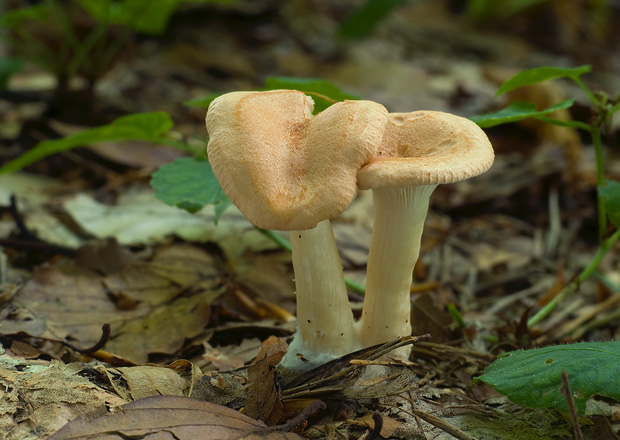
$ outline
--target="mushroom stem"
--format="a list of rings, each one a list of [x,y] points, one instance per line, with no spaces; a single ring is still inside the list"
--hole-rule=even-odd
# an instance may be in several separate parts
[[[364,346],[369,346],[385,342],[401,336],[411,335],[410,313],[411,315],[410,296],[413,268],[418,258],[423,227],[428,210],[430,196],[437,185],[421,185],[406,188],[390,187],[373,188],[374,213],[374,223],[368,261],[366,291],[361,321],[361,338]]]
[[[299,328],[299,336],[307,352],[300,353],[306,358],[312,361],[311,357],[320,352],[335,357],[354,351],[357,347],[352,347],[354,326],[354,322],[344,281],[343,270],[330,220],[320,221],[314,229],[295,231],[291,231],[292,258],[295,276],[297,303],[297,316]]]

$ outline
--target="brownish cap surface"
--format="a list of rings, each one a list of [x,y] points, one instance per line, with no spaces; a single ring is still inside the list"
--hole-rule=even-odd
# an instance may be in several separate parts
[[[225,193],[249,220],[260,227],[281,230],[299,230],[313,228],[320,221],[338,216],[355,198],[358,170],[376,155],[387,121],[387,110],[379,104],[368,101],[347,101],[335,104],[316,116],[312,116],[313,101],[300,91],[277,90],[265,92],[235,92],[223,95],[212,102],[207,113],[206,122],[210,138],[207,150],[213,170]]]
[[[430,111],[417,111],[409,113],[390,113],[383,139],[375,157],[358,173],[358,184],[361,189],[370,189],[382,187],[402,187],[450,183],[466,179],[485,172],[493,164],[494,152],[486,134],[473,121],[447,113]]]

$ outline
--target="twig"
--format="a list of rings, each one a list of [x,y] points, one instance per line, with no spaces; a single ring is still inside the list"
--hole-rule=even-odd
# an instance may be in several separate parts
[[[317,411],[324,410],[327,406],[324,401],[319,400],[315,400],[307,406],[298,414],[294,417],[283,424],[270,427],[262,429],[260,433],[269,432],[280,431],[285,432],[289,432],[298,425],[305,421]]]
[[[577,416],[577,410],[573,398],[571,394],[567,372],[563,370],[561,374],[561,380],[562,384],[560,388],[560,393],[565,397],[569,410],[570,417],[574,433],[575,440],[583,440],[583,435],[580,428]]]
[[[2,247],[0,245],[0,286],[1,286],[7,283],[7,257]]]
[[[412,408],[414,414],[422,419],[427,422],[460,440],[476,440],[476,438],[471,436],[465,432],[454,426],[446,422],[440,418],[424,412],[419,410],[415,408]]]
[[[105,323],[102,327],[102,335],[99,341],[92,346],[87,348],[80,348],[73,345],[65,341],[60,341],[62,344],[71,349],[82,354],[88,355],[96,352],[102,349],[105,345],[109,339],[111,332],[111,327],[109,323]]]
[[[396,349],[407,345],[430,340],[430,334],[425,334],[420,336],[410,336],[398,338],[394,340],[350,353],[338,359],[333,360],[301,375],[296,377],[291,381],[283,385],[283,396],[287,399],[298,397],[296,394],[301,392],[305,393],[309,390],[314,390],[315,394],[331,391],[329,384],[333,382],[337,379],[351,374],[354,370],[359,369],[359,365],[350,364],[352,360],[360,359],[373,361],[383,356]],[[327,384],[329,388],[320,388]]]
[[[24,249],[49,252],[64,255],[71,257],[75,256],[75,250],[67,247],[47,243],[38,239],[32,241],[28,239],[24,240],[7,238],[8,239],[0,239],[0,245],[7,248]]]
[[[368,434],[365,438],[365,440],[376,440],[381,438],[381,431],[383,427],[383,419],[380,413],[374,412],[372,416],[374,422],[374,426],[372,430]]]
[[[22,237],[33,240],[38,240],[38,238],[28,230],[22,217],[17,208],[16,198],[15,195],[11,195],[10,200],[9,211],[13,220],[19,231],[19,233]]]
[[[13,304],[9,304],[1,310],[0,311],[0,323],[6,319],[15,309],[15,306],[11,305]]]
[[[7,207],[2,207],[3,210],[8,210],[19,232],[18,237],[20,238],[12,238],[0,239],[0,246],[16,248],[21,248],[48,251],[64,255],[73,256],[76,250],[66,247],[47,243],[39,238],[27,228],[22,216],[17,207],[17,203],[15,195],[10,195],[10,205]]]

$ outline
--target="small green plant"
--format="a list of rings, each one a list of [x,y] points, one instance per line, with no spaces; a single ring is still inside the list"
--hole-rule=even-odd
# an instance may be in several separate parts
[[[613,398],[620,401],[620,372],[618,368],[620,356],[620,341],[563,345],[506,353],[492,364],[476,379],[489,384],[515,402],[530,407],[553,407],[567,412],[568,404],[561,392],[563,371],[567,372],[575,406],[580,413],[584,413],[587,400],[596,394]],[[547,116],[554,111],[572,106],[574,100],[567,100],[539,112],[532,103],[516,102],[496,113],[472,118],[483,128],[530,118],[534,118],[552,124],[571,127],[587,132],[591,137],[596,157],[598,200],[597,199],[599,247],[589,263],[574,280],[564,287],[553,299],[530,318],[527,324],[531,328],[540,322],[568,297],[577,291],[581,284],[592,276],[604,256],[620,237],[620,182],[606,179],[602,132],[610,126],[613,115],[620,110],[620,96],[613,99],[604,93],[593,93],[583,82],[580,77],[591,70],[589,65],[571,69],[546,67],[521,72],[501,85],[497,93],[499,95],[521,87],[556,78],[567,78],[577,83],[588,97],[592,105],[592,116],[588,123],[573,121],[561,121]],[[609,222],[614,226],[614,231],[610,233]]]
[[[543,110],[537,110],[534,104],[523,102],[514,102],[504,109],[496,113],[474,117],[472,120],[484,128],[531,118],[555,125],[571,127],[587,132],[591,137],[596,157],[598,200],[597,206],[598,214],[598,229],[599,245],[596,253],[590,262],[574,280],[570,283],[551,301],[528,320],[528,327],[533,327],[551,313],[557,306],[578,289],[580,285],[592,275],[607,252],[620,238],[620,182],[605,179],[604,150],[602,142],[602,132],[610,126],[613,115],[620,110],[620,97],[611,98],[603,92],[593,93],[583,82],[580,77],[591,70],[589,65],[576,68],[542,67],[521,72],[503,83],[498,90],[497,96],[521,87],[557,78],[567,78],[577,83],[587,96],[592,104],[592,117],[589,123],[559,120],[547,116],[554,111],[571,107],[575,100],[570,99]],[[615,232],[609,233],[608,222],[615,226]]]
[[[2,36],[15,57],[38,64],[57,77],[59,91],[66,89],[68,80],[76,74],[81,74],[86,78],[91,88],[93,84],[106,70],[134,32],[151,35],[156,35],[164,32],[171,16],[183,0],[159,0],[155,7],[151,0],[44,0],[34,5],[8,11],[0,17],[0,25],[9,31]],[[197,0],[204,2],[230,2],[234,0]],[[0,64],[0,87],[2,84],[2,64]]]
[[[12,161],[8,162],[0,168],[0,174],[17,171],[29,165],[50,155],[70,150],[77,147],[110,141],[142,140],[171,146],[188,151],[194,152],[189,146],[173,140],[165,135],[173,128],[173,121],[166,112],[153,112],[151,113],[134,114],[121,117],[109,124],[90,129],[68,137],[52,140],[42,141],[33,148]]]
[[[533,408],[542,408],[553,407],[563,411],[568,411],[566,399],[560,392],[562,370],[568,374],[573,398],[578,412],[584,414],[587,401],[594,395],[606,396],[620,401],[620,340],[611,342],[591,342],[562,345],[505,353],[485,370],[483,374],[476,379],[491,385],[499,392],[506,395],[513,402]]]

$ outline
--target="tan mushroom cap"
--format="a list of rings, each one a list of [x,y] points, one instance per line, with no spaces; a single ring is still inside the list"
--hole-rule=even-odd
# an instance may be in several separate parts
[[[484,131],[470,120],[447,113],[432,111],[416,111],[409,113],[390,113],[383,139],[375,157],[358,173],[358,184],[360,189],[370,189],[384,187],[403,187],[452,183],[478,175],[489,169],[494,159],[494,151]]]
[[[358,170],[373,158],[381,141],[387,121],[387,111],[382,105],[369,101],[347,101],[335,104],[316,116],[312,116],[314,102],[300,91],[277,90],[265,92],[234,92],[220,96],[211,103],[205,120],[210,137],[207,151],[214,173],[228,197],[250,221],[260,227],[281,230],[300,230],[314,228],[319,221],[336,217],[346,209],[356,195]]]

